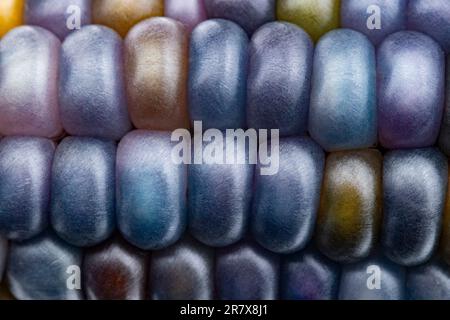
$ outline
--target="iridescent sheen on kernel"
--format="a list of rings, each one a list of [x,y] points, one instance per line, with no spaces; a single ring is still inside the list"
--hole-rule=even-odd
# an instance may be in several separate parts
[[[192,31],[190,46],[189,77],[189,110],[192,121],[202,121],[204,129],[215,128],[221,130],[246,127],[246,95],[248,48],[248,38],[243,29],[231,21],[219,19],[213,19],[202,22]]]
[[[61,41],[68,35],[83,26],[91,23],[91,0],[26,0],[25,10],[24,14],[25,18],[25,24],[32,25],[36,25],[46,29],[58,36]]]
[[[412,268],[408,269],[406,281],[406,287],[409,300],[450,300],[450,267],[446,264],[437,256],[434,256],[428,263]]]
[[[209,164],[205,163],[188,165],[188,187],[189,231],[196,239],[209,246],[220,247],[230,245],[240,240],[246,232],[251,209],[251,205],[254,165],[249,164],[247,151],[245,143],[237,143],[236,148],[234,140],[228,139],[222,144],[220,140],[214,138],[214,142],[203,142],[203,150],[223,148],[223,155],[227,155],[227,150],[235,150],[235,154],[246,154],[246,164]]]
[[[396,150],[385,154],[383,166],[383,190],[384,194],[382,239],[385,255],[399,265],[412,266],[427,262],[435,250],[440,235],[442,218],[444,208],[448,182],[448,165],[447,160],[441,152],[434,148],[424,148],[420,149]]]
[[[407,12],[408,20],[407,25],[408,29],[419,31],[429,35],[435,39],[447,53],[450,53],[450,2],[447,0],[435,0],[431,1],[427,0],[409,0]]]
[[[385,38],[391,34],[405,29],[406,23],[406,11],[408,0],[345,0],[341,2],[341,23],[343,28],[349,28],[364,34],[371,40],[374,45],[380,44]]]
[[[23,22],[23,16],[24,0],[2,0],[0,3],[0,38],[4,36],[8,32],[12,29],[22,24]]]
[[[309,113],[309,131],[312,137],[327,151],[336,151],[371,147],[377,143],[376,76],[375,51],[372,44],[364,34],[348,29],[338,29],[330,32],[321,38],[316,47],[314,58],[310,108]]]
[[[313,55],[314,48],[310,37],[300,28],[293,24],[284,22],[272,22],[261,27],[252,37],[249,46],[249,73],[247,83],[247,124],[249,128],[262,129],[280,129],[280,136],[287,136],[306,133],[307,128]]]
[[[145,299],[146,294],[148,254],[132,246],[118,236],[116,236],[106,242],[86,251],[83,263],[83,284],[87,299],[92,300],[141,300]]]
[[[306,250],[283,257],[280,274],[281,280],[281,298],[287,300],[332,300],[337,299],[340,272],[340,268],[338,264],[330,260],[313,247],[310,247]]]
[[[412,31],[400,31],[389,36],[382,42],[377,51],[378,101],[378,126],[380,143],[384,147],[390,149],[415,148],[432,146],[436,141],[440,128],[444,106],[445,78],[445,63],[443,51],[433,39],[423,34]]]
[[[181,23],[169,18],[158,17],[145,20],[134,27],[130,31],[125,40],[125,61],[126,83],[128,99],[128,107],[131,119],[136,128],[141,129],[170,131],[179,128],[185,128],[189,126],[189,120],[187,107],[188,37],[184,27]]]
[[[252,0],[206,0],[205,5],[209,19],[218,18],[229,20],[234,22],[241,26],[249,35],[253,34],[258,28],[267,23],[275,20],[275,0],[260,0],[256,1]]]
[[[3,37],[0,44],[0,135],[21,135],[40,136],[50,138],[58,137],[62,132],[59,114],[58,95],[58,65],[61,45],[57,37],[50,32],[40,27],[22,26],[13,30]]]
[[[186,166],[175,164],[172,159],[171,155],[174,145],[171,141],[171,134],[167,132],[136,130],[126,135],[119,144],[117,152],[117,161],[116,170],[118,226],[125,239],[135,246],[147,250],[155,250],[164,248],[176,242],[185,230],[186,220],[186,199],[187,179]]]
[[[92,17],[93,23],[107,26],[115,30],[123,37],[125,37],[130,29],[141,21],[152,17],[163,16],[164,12],[164,0],[92,0]]]
[[[215,279],[217,298],[221,300],[274,300],[278,298],[279,291],[278,287],[279,281],[279,256],[264,249],[252,241],[244,241],[232,246],[218,250],[216,254]]]
[[[314,41],[316,41],[324,34],[331,30],[338,28],[340,23],[340,0],[277,0],[277,16],[278,20],[283,20],[296,24],[308,32]]]
[[[116,147],[115,143],[111,141],[85,137],[67,137],[57,147],[53,163],[52,174],[51,221],[53,228],[60,237],[69,243],[81,247],[95,245],[107,239],[112,233],[115,227],[115,167]]]
[[[343,265],[340,279],[339,290],[339,300],[401,300],[405,299],[405,275],[406,271],[404,267],[398,265],[385,258],[380,252],[376,252],[362,261],[352,264]]]
[[[185,27],[187,32],[190,33],[198,24],[207,19],[206,12],[203,0],[165,0],[164,5],[164,14],[165,16],[176,20],[181,22]]]
[[[279,153],[280,157],[279,164],[279,171],[273,175],[259,175],[261,165],[257,165],[255,170],[256,174],[253,190],[253,211],[251,225],[254,237],[258,243],[269,250],[279,253],[289,253],[303,249],[312,236],[320,200],[320,195],[325,158],[324,151],[310,138],[292,138],[281,138]]]
[[[48,221],[48,212],[50,205],[50,186],[52,161],[56,145],[50,140],[44,138],[11,136],[3,138],[0,142],[0,234],[10,239],[22,241],[37,235],[47,227]]]
[[[316,230],[316,241],[319,249],[330,258],[336,261],[344,263],[355,262],[368,256],[376,243],[378,237],[381,218],[381,193],[382,157],[378,150],[370,149],[366,150],[351,151],[331,153],[327,159],[325,169],[321,201]]]
[[[150,289],[150,298],[153,300],[209,300],[213,299],[214,289],[214,250],[188,237],[186,237],[174,245],[166,249],[157,251],[152,254],[150,265],[149,279]]]
[[[123,50],[122,39],[112,30],[106,27],[95,25],[84,27],[79,31],[69,36],[62,45],[59,87],[61,119],[65,130],[71,135],[96,137],[114,140],[118,140],[131,129],[131,123],[129,119],[126,101],[123,61]]]
[[[22,242],[11,242],[7,271],[7,279],[11,292],[17,300],[79,300],[83,298],[83,294],[81,290],[74,289],[72,286],[77,286],[76,280],[81,276],[80,271],[82,260],[82,250],[72,246],[63,241],[53,234],[46,232],[30,240]],[[74,276],[73,281],[67,278]]]

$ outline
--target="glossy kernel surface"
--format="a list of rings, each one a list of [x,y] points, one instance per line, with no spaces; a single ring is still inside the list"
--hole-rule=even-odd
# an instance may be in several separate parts
[[[125,90],[123,51],[122,39],[112,30],[106,27],[93,25],[84,27],[68,37],[62,45],[59,85],[59,94],[62,125],[69,135],[85,136],[118,140],[131,130],[131,124],[128,113]]]
[[[243,29],[231,21],[220,19],[211,19],[201,23],[192,31],[190,45],[189,80],[189,108],[191,121],[202,121],[205,129],[214,128],[221,130],[246,127],[246,93],[248,58],[248,38]]]
[[[189,232],[195,238],[206,245],[216,247],[222,247],[230,245],[242,239],[248,228],[251,210],[251,206],[254,165],[248,164],[248,156],[244,143],[238,143],[235,149],[234,141],[227,140],[223,143],[219,139],[203,144],[204,151],[200,150],[204,155],[215,150],[219,153],[222,147],[222,158],[220,164],[211,163],[191,164],[188,168],[188,210]],[[246,164],[224,164],[227,150],[235,150],[235,156],[244,155]]]
[[[104,243],[96,247],[90,249],[86,252],[83,263],[84,285],[87,299],[94,300],[143,300],[146,296],[145,286],[146,287],[148,256],[146,253],[132,246],[122,239],[116,236]]]
[[[116,147],[115,142],[85,137],[66,137],[58,146],[56,150],[52,170],[51,223],[58,235],[67,242],[80,247],[95,245],[107,239],[112,233],[115,227],[115,169]]]
[[[247,82],[247,124],[249,128],[262,129],[279,129],[281,137],[305,133],[307,129],[308,113],[309,109],[312,67],[314,47],[310,37],[300,28],[292,24],[284,22],[273,22],[265,25],[255,32],[249,44],[249,72]]]
[[[128,99],[128,108],[131,120],[136,128],[141,129],[170,131],[180,128],[185,128],[189,126],[189,119],[187,105],[188,39],[184,26],[179,22],[169,18],[159,17],[146,20],[134,26],[125,39],[125,62],[126,84]]]
[[[377,51],[378,121],[379,140],[382,146],[389,149],[412,148],[428,147],[433,145],[437,139],[441,123],[444,106],[445,80],[445,63],[443,51],[433,39],[424,34],[412,31],[400,31],[389,36],[382,42]]]
[[[445,0],[436,0],[432,1],[422,0],[416,0],[412,1],[409,1],[407,10],[408,22],[408,28],[414,30],[422,32],[429,35],[439,42],[442,48],[448,53],[450,53],[450,32],[447,31],[450,30],[450,2]]]
[[[332,300],[337,298],[340,273],[340,267],[334,262],[322,255],[316,248],[310,247],[307,249],[282,258],[282,264],[280,273],[281,283],[281,298],[288,300]]]
[[[372,44],[364,34],[348,29],[337,29],[329,32],[321,38],[316,47],[314,58],[308,128],[311,135],[326,151],[337,151],[373,147],[377,141],[377,116],[376,93],[376,67],[375,50]]]
[[[326,162],[320,208],[316,228],[316,241],[319,249],[331,259],[344,263],[355,262],[368,256],[375,245],[378,238],[381,219],[381,201],[382,191],[381,187],[382,169],[382,157],[378,150],[366,150],[331,153],[327,158]]]
[[[44,233],[30,240],[23,242],[11,242],[10,251],[6,276],[11,292],[17,300],[79,300],[83,298],[82,290],[76,289],[81,287],[74,279],[68,282],[68,277],[78,271],[78,276],[82,260],[82,250],[67,244],[52,233],[44,232]]]
[[[427,262],[436,248],[440,234],[448,181],[448,167],[447,160],[441,152],[434,148],[424,148],[420,149],[396,150],[385,154],[383,166],[383,212],[382,243],[386,256],[398,264],[406,266],[414,266]]]
[[[149,276],[150,294],[150,298],[156,300],[209,300],[213,299],[214,291],[214,250],[188,237],[186,237],[174,245],[164,250],[158,251],[152,254],[151,264]]]
[[[409,299],[414,300],[450,300],[450,269],[448,265],[443,262],[440,258],[436,256],[427,263],[408,270],[406,281],[407,294]]]
[[[125,239],[135,246],[145,250],[158,250],[166,247],[176,242],[181,236],[185,229],[186,223],[186,195],[187,179],[186,166],[173,163],[171,156],[173,144],[170,139],[170,133],[153,131],[136,130],[124,137],[119,144],[117,152],[116,177],[117,217],[118,226]]]
[[[273,175],[259,175],[259,164],[255,170],[256,174],[254,179],[253,196],[253,209],[251,226],[255,240],[269,250],[279,253],[289,253],[303,249],[312,237],[320,200],[320,194],[325,158],[324,153],[318,145],[310,139],[302,137],[303,138],[283,138],[280,142],[280,158],[279,171]]]
[[[28,26],[21,26],[8,33],[0,42],[0,135],[25,135],[55,138],[62,134],[62,126],[60,122],[58,95],[58,65],[61,45],[57,37],[50,32],[40,27]]]
[[[279,264],[279,257],[272,253],[251,242],[244,241],[233,246],[219,250],[216,257],[216,263],[215,274],[217,298],[223,300],[274,300],[278,298]]]
[[[55,144],[48,139],[35,137],[7,137],[0,140],[0,234],[10,239],[22,241],[37,235],[47,227],[50,204],[51,167],[55,149]]]

